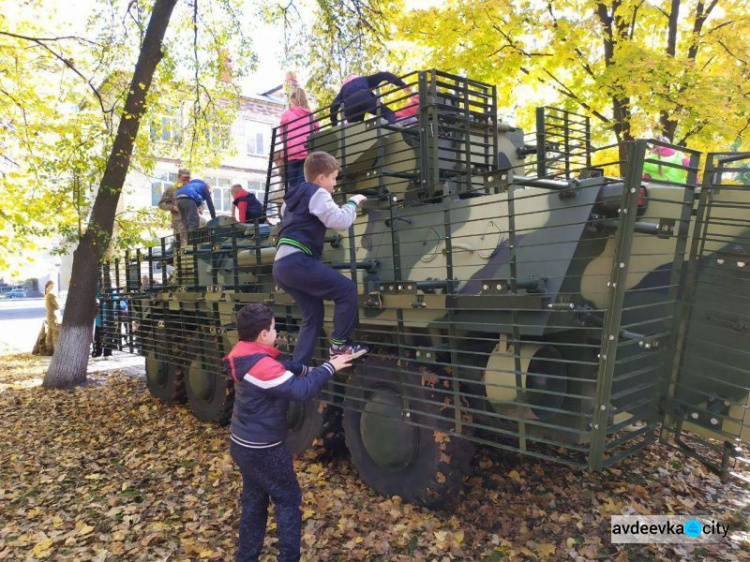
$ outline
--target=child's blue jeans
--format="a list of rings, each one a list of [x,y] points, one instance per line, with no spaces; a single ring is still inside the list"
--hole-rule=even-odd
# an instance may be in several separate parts
[[[301,491],[294,471],[291,454],[285,444],[263,449],[253,449],[241,446],[230,440],[230,454],[239,467],[243,480],[243,489],[241,497],[241,513],[239,529],[239,544],[237,556],[237,562],[257,562],[263,545],[267,522],[269,499],[273,501],[279,541],[279,551],[278,562],[295,562],[300,560],[301,524],[302,520],[301,503]]]
[[[324,315],[324,300],[335,301],[332,339],[347,340],[350,336],[358,323],[358,300],[357,287],[353,281],[335,270],[303,252],[296,252],[282,258],[274,263],[273,270],[274,279],[293,299],[302,312],[303,317],[292,359],[308,366],[314,354],[315,347],[323,325]]]

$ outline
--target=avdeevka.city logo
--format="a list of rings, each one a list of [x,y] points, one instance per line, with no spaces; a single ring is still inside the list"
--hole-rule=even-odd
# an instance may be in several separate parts
[[[613,516],[611,526],[611,543],[675,543],[698,542],[717,542],[725,539],[730,530],[729,526],[710,518],[705,518],[691,515],[683,516],[674,515],[670,516],[658,516],[629,515],[625,516]]]
[[[700,536],[702,532],[702,524],[696,519],[690,519],[685,523],[684,528],[684,533],[689,537],[694,538]]]

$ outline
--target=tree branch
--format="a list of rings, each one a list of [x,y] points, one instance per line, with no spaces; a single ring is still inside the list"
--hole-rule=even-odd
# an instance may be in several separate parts
[[[703,122],[683,135],[683,137],[675,143],[681,146],[685,146],[689,138],[701,132],[705,127],[707,123]]]
[[[634,7],[633,12],[631,19],[629,37],[632,41],[634,35],[635,27],[637,19],[637,14],[640,8],[643,4],[645,0],[642,0]]]
[[[0,31],[0,35],[3,35],[35,43],[40,46],[61,62],[88,84],[89,88],[98,100],[102,112],[108,120],[114,109],[107,110],[104,105],[104,101],[98,89],[93,85],[92,80],[85,77],[73,64],[71,60],[66,58],[52,49],[45,43],[46,39],[42,39],[38,38],[19,35],[3,31]]]
[[[32,42],[56,42],[70,40],[99,47],[102,46],[100,43],[78,36],[43,37],[32,37],[5,31],[0,31],[0,35],[3,35]]]
[[[558,86],[554,88],[559,92],[573,100],[588,111],[605,123],[609,123],[611,121],[606,116],[595,110],[587,103],[582,100],[566,85],[556,77],[548,70],[544,68],[543,72],[549,76]]]
[[[734,24],[734,20],[727,20],[729,21],[722,22],[722,23],[715,26],[706,32],[706,35],[713,33],[719,30],[724,27]]]
[[[732,57],[739,62],[740,62],[746,65],[749,64],[747,60],[743,59],[737,55],[728,48],[723,41],[717,39],[717,43]]]
[[[189,163],[192,162],[198,131],[198,119],[200,111],[200,93],[199,70],[198,43],[198,0],[193,0],[193,14],[192,18],[193,28],[193,50],[195,69],[194,75],[195,85],[195,99],[193,103],[193,118],[194,124],[191,136],[191,141],[189,155]]]
[[[595,74],[588,63],[582,52],[579,47],[574,47],[574,52],[578,55],[580,64],[583,69],[591,78],[595,78]],[[553,21],[553,27],[557,30],[559,30],[558,22],[555,16],[554,11],[553,4],[552,0],[549,0],[547,5],[549,14]],[[563,41],[567,42],[567,38],[563,37]]]

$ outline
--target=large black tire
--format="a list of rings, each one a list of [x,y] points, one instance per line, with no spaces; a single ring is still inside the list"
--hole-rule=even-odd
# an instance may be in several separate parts
[[[363,362],[346,391],[343,423],[346,440],[353,463],[364,482],[382,494],[389,496],[397,495],[410,502],[432,507],[439,507],[454,496],[463,488],[463,476],[468,473],[474,450],[473,443],[454,434],[455,422],[449,380],[438,379],[435,387],[425,381],[414,367],[394,359],[369,358]],[[468,434],[470,430],[464,425],[463,433]]]
[[[196,357],[191,363],[185,378],[186,393],[191,410],[195,416],[202,421],[225,425],[230,422],[234,400],[234,385],[232,380],[223,374],[220,365],[208,365],[208,358]]]
[[[292,453],[300,455],[312,451],[321,456],[329,456],[343,450],[345,446],[342,425],[342,413],[340,407],[319,400],[315,399],[304,402],[290,402],[288,414],[289,431],[286,438],[286,445]]]
[[[184,402],[186,398],[185,392],[184,375],[184,368],[180,365],[172,361],[165,360],[159,357],[155,351],[152,351],[147,354],[145,362],[147,386],[152,395],[165,402]]]

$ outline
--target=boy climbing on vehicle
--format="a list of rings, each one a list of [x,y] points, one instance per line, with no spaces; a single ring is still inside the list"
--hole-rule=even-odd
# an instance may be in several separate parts
[[[325,300],[335,301],[334,324],[329,353],[331,357],[342,354],[355,358],[367,353],[367,348],[349,340],[358,320],[358,296],[355,282],[321,262],[326,230],[330,228],[341,231],[348,229],[355,220],[357,207],[367,198],[363,195],[355,195],[340,207],[333,201],[332,193],[336,185],[339,165],[336,159],[328,153],[316,150],[306,158],[304,166],[305,181],[286,193],[282,210],[282,224],[273,270],[274,279],[295,301],[302,311],[303,318],[293,356],[294,360],[308,364],[312,358],[317,340],[323,325]]]

